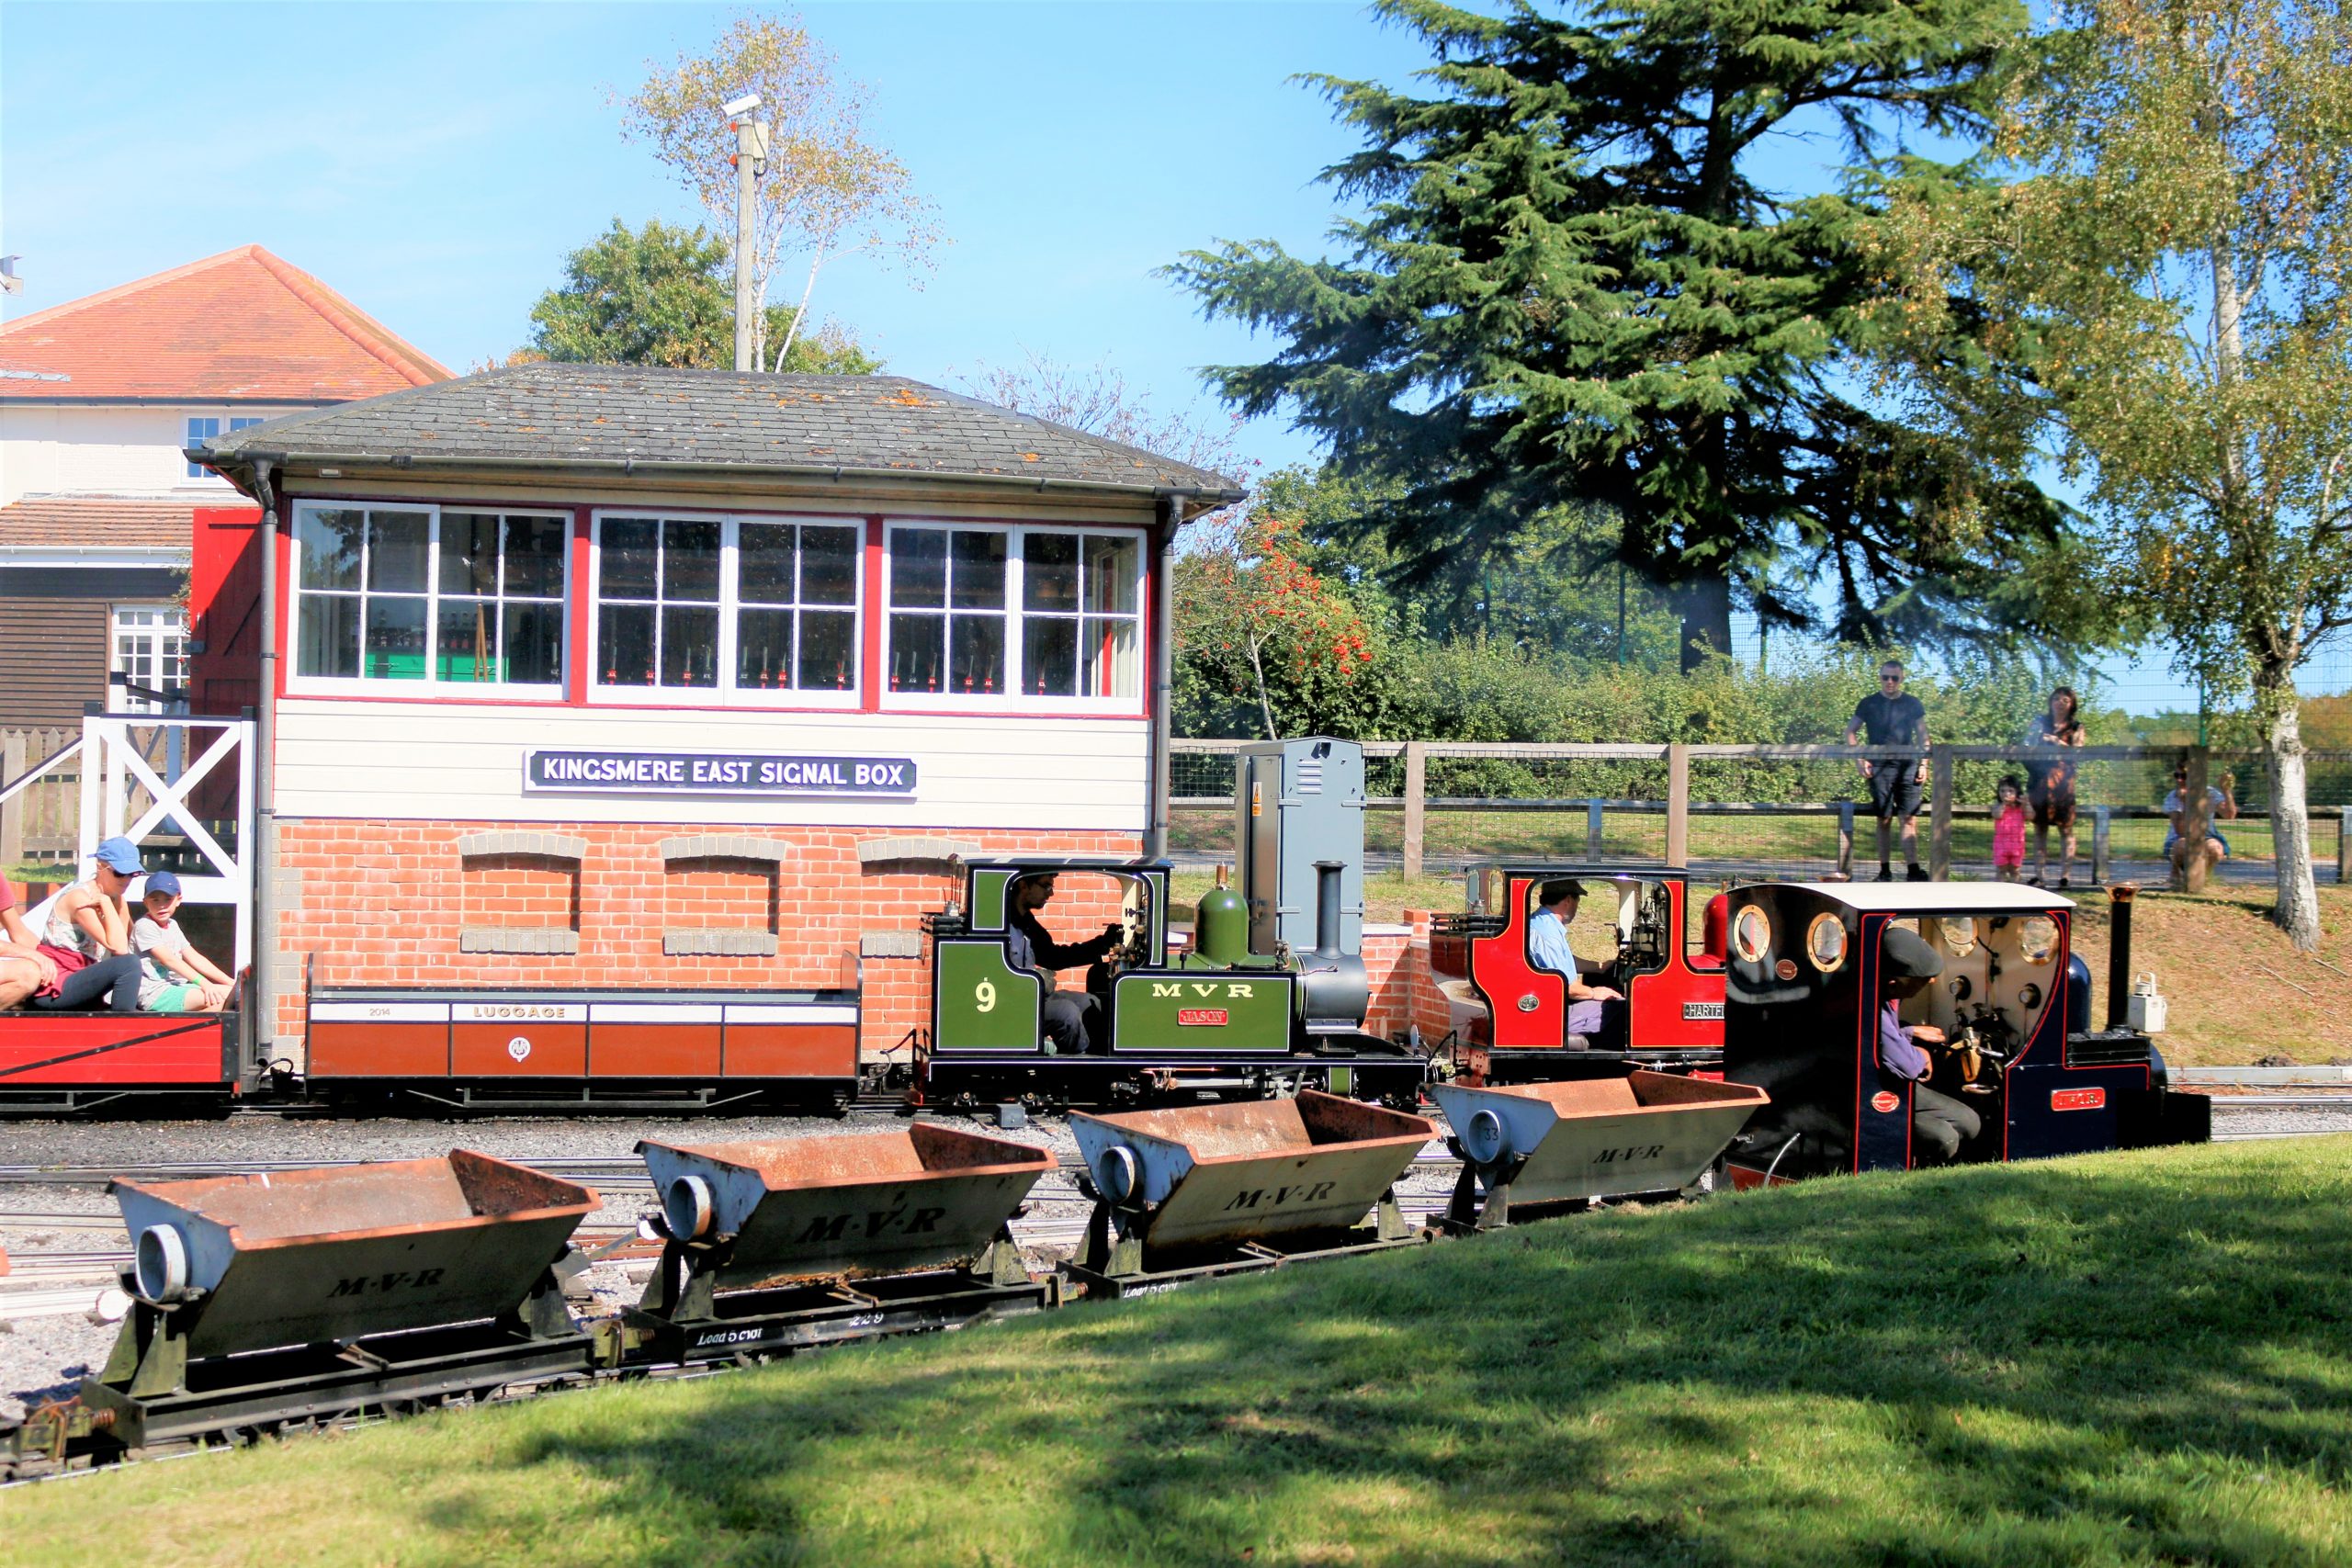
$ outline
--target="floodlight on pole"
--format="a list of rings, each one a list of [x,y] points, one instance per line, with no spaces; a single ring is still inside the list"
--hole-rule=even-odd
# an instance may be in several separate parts
[[[759,368],[755,362],[753,325],[756,308],[752,272],[758,217],[757,179],[769,151],[767,124],[743,118],[761,104],[758,94],[748,94],[727,103],[737,141],[734,158],[737,178],[737,228],[735,246],[735,370],[745,373]]]
[[[22,258],[17,254],[0,257],[0,293],[14,294],[21,292],[24,286],[23,280],[16,273],[16,264]]]

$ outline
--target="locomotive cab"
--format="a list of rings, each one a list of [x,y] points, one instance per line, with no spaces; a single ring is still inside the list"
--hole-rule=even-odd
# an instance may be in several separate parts
[[[1359,975],[1327,943],[1261,953],[1218,942],[1171,953],[1168,863],[1087,857],[1034,857],[967,863],[963,902],[926,922],[933,942],[931,1024],[918,1049],[917,1096],[931,1104],[1015,1098],[1045,1105],[1127,1103],[1173,1093],[1250,1096],[1310,1087],[1402,1100],[1416,1091],[1424,1064],[1399,1047],[1362,1032],[1366,999]],[[1023,881],[1050,874],[1056,893],[1038,918],[1057,940],[1072,944],[1114,925],[1118,937],[1084,975],[1085,1041],[1073,1051],[1054,1044],[1046,1011],[1053,992],[1039,973],[1013,962],[1012,930],[1017,892]],[[1337,877],[1324,875],[1317,919],[1336,929]],[[1222,908],[1234,897],[1222,887],[1202,909]],[[1080,991],[1065,979],[1059,988],[1076,1002]]]
[[[1456,1075],[1470,1084],[1618,1076],[1632,1066],[1669,1071],[1711,1070],[1720,1063],[1724,989],[1722,957],[1690,938],[1687,874],[1678,868],[1509,864],[1480,868],[1472,880],[1480,908],[1432,922],[1431,969],[1466,1022],[1455,1038]],[[1607,1010],[1608,1029],[1597,1036],[1574,1030],[1566,976],[1534,963],[1532,930],[1544,885],[1573,880],[1585,889],[1569,937],[1584,983],[1615,988],[1626,1000]]]
[[[2168,1091],[2152,1041],[2132,1031],[2069,1031],[2069,1017],[2087,1010],[2068,993],[2089,981],[2070,957],[2075,904],[2055,893],[2006,884],[1790,885],[1736,888],[1729,897],[1724,1076],[1764,1089],[1771,1101],[1733,1145],[1732,1178],[1745,1184],[1831,1172],[1906,1168],[1940,1162],[1940,1145],[1920,1118],[1922,1088],[1962,1108],[1954,1162],[1981,1163],[2202,1139],[2204,1100]],[[1925,1052],[1930,1072],[1919,1082],[1887,1068],[1881,1043],[1889,1007],[1899,1032]],[[1912,968],[1888,955],[1891,930],[1917,938],[1902,950],[1933,958]]]
[[[1119,976],[1128,971],[1153,971],[1166,966],[1169,866],[1163,862],[1128,862],[1081,857],[1041,857],[968,863],[965,868],[964,900],[926,922],[934,941],[931,1049],[935,1052],[1012,1052],[1050,1055],[1044,1013],[1050,989],[1043,975],[1014,964],[1011,942],[1017,890],[1023,882],[1052,876],[1057,897],[1039,915],[1041,925],[1072,944],[1102,931],[1117,932],[1109,951],[1086,969],[1083,989],[1103,1014],[1093,1031],[1101,1050],[1113,1039]]]

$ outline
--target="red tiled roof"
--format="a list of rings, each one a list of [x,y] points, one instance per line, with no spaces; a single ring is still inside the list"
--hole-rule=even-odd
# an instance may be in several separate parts
[[[23,499],[0,508],[0,547],[82,546],[104,548],[171,548],[187,551],[192,548],[194,504],[188,502],[96,498]]]
[[[350,400],[447,380],[450,372],[317,279],[253,244],[0,323],[0,398],[69,400],[94,398],[153,397],[229,400]]]

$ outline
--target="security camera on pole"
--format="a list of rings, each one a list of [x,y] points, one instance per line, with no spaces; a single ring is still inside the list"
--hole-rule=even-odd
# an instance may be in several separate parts
[[[732,162],[737,173],[737,221],[735,253],[735,310],[734,369],[746,373],[756,369],[753,346],[755,311],[754,252],[758,198],[757,181],[769,152],[769,126],[751,118],[763,102],[759,95],[753,92],[728,101],[723,107],[738,140]]]

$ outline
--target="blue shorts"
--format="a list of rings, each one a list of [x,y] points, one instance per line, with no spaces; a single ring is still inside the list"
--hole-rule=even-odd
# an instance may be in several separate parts
[[[2179,842],[2180,835],[2175,830],[2168,828],[2163,849],[2163,856],[2167,860],[2171,859],[2175,849]],[[2209,829],[2208,837],[2213,841],[2221,845],[2225,857],[2231,852],[2225,837],[2217,830]]]

